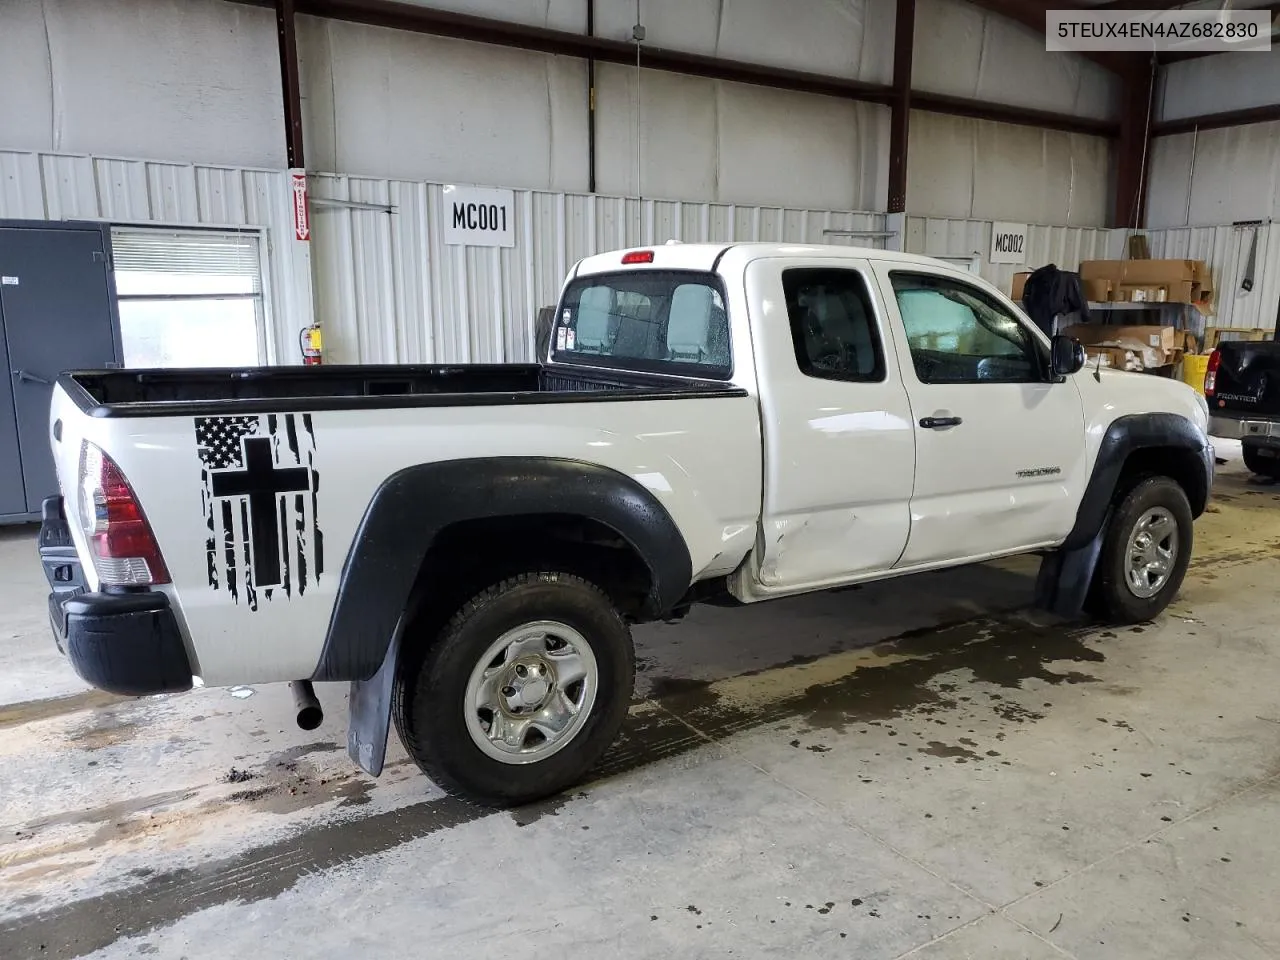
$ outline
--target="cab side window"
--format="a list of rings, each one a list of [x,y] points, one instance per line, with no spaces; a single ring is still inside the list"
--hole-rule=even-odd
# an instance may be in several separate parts
[[[885,378],[884,357],[865,280],[860,272],[851,268],[789,268],[783,271],[782,280],[797,363],[803,373],[815,378],[862,382],[879,382]]]
[[[1048,360],[1040,344],[1026,326],[984,292],[963,282],[933,275],[893,272],[891,279],[917,376],[923,384],[1004,383],[1040,382],[1044,377]]]

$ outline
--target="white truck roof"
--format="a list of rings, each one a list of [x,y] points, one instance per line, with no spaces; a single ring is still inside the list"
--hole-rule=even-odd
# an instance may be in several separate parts
[[[577,265],[572,275],[576,276],[617,271],[621,269],[672,269],[709,271],[729,249],[747,254],[746,259],[781,257],[818,257],[838,259],[868,259],[926,265],[934,269],[956,270],[954,265],[930,257],[876,248],[840,245],[763,242],[744,242],[740,243],[665,243],[614,250],[583,258]],[[623,263],[625,254],[651,253],[653,257],[651,261]]]

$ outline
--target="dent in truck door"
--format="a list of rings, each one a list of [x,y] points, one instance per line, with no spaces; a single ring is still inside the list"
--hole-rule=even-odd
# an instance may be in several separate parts
[[[899,356],[911,402],[916,440],[916,472],[911,505],[911,534],[899,566],[937,563],[1060,543],[1072,526],[1084,479],[1085,431],[1081,398],[1073,381],[1049,382],[1047,349],[1019,317],[987,292],[959,278],[895,268],[883,263],[877,265],[881,291],[906,336],[900,337]]]
[[[747,268],[747,301],[762,312],[753,318],[765,444],[764,502],[757,578],[765,593],[840,581],[892,567],[904,549],[909,531],[909,501],[914,471],[914,443],[908,399],[882,313],[877,310],[867,261],[757,259]]]

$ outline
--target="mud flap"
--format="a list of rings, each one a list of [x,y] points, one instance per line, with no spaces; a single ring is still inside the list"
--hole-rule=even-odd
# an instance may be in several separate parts
[[[1094,539],[1079,548],[1055,551],[1044,556],[1038,574],[1035,589],[1035,606],[1066,619],[1079,619],[1083,614],[1087,598],[1110,519],[1110,510]]]
[[[379,776],[383,768],[389,731],[392,691],[398,665],[400,638],[398,633],[389,645],[381,666],[369,680],[351,681],[349,702],[348,754],[364,771],[375,777]]]

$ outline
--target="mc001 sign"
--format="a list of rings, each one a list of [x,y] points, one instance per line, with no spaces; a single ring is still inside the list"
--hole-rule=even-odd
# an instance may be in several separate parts
[[[444,238],[446,244],[497,247],[514,247],[514,204],[512,190],[457,186],[445,186],[444,191]]]

